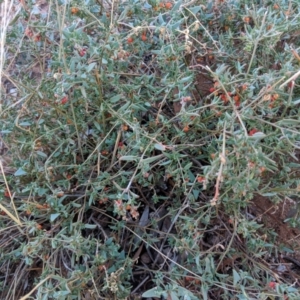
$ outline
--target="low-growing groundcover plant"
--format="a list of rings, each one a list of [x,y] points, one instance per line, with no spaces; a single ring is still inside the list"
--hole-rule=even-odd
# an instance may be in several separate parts
[[[258,196],[268,198],[273,207],[296,198],[300,190],[299,170],[300,124],[299,114],[300,92],[299,84],[300,56],[300,11],[298,1],[287,0],[269,1],[250,0],[142,1],[63,0],[31,1],[2,2],[1,61],[1,160],[0,195],[1,221],[0,283],[1,299],[156,299],[300,299],[297,262],[286,264],[281,256],[300,250],[296,239],[283,244],[278,234],[249,209]],[[297,230],[300,221],[297,213],[285,221]]]

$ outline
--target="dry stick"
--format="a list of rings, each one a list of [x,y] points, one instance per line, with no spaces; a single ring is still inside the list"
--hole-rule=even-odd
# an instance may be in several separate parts
[[[63,34],[64,24],[66,13],[66,5],[63,6],[63,10],[62,19],[60,19],[61,15],[60,7],[58,1],[59,0],[56,0],[56,8],[58,19],[57,17],[59,28],[60,39],[59,52],[59,61],[63,61],[66,71],[69,72],[69,70],[67,66],[64,54],[64,50],[63,43],[64,39],[62,38]]]
[[[292,76],[282,84],[278,87],[281,88],[282,88],[286,85],[292,81],[295,81],[300,75],[300,70]]]
[[[219,189],[222,175],[223,167],[224,166],[226,162],[225,153],[225,143],[226,137],[225,133],[226,129],[226,121],[224,125],[223,136],[223,140],[222,153],[220,156],[220,160],[221,162],[216,183],[215,188],[216,189],[214,197],[211,201],[211,205],[214,206],[215,206],[219,198]]]
[[[222,254],[220,258],[220,261],[217,267],[216,266],[216,270],[218,270],[222,263],[224,258],[225,258],[226,254],[228,253],[231,248],[232,250],[231,246],[233,242],[237,229],[237,220],[235,220],[234,225],[234,233],[233,233],[229,243],[226,249]]]
[[[167,260],[171,261],[172,262],[181,269],[185,271],[194,276],[200,280],[202,280],[202,277],[193,272],[194,271],[189,270],[183,266],[173,260],[161,252],[161,251],[150,244],[143,238],[136,233],[129,227],[125,225],[124,226],[125,228],[140,239],[141,240],[147,245],[155,251],[157,252],[163,257]],[[98,208],[93,206],[92,209],[96,210],[96,211],[100,212],[104,215],[108,217],[116,222],[118,222],[118,220],[109,215],[104,211]],[[20,300],[22,300],[21,298]]]
[[[155,250],[161,255],[162,251],[163,248],[167,238],[169,234],[177,220],[180,215],[189,205],[189,204],[185,202],[187,202],[187,197],[184,203],[184,206],[179,210],[174,219],[168,230],[165,234],[165,237],[161,244],[159,251]],[[156,265],[157,261],[159,257],[159,255],[157,255],[153,263],[153,265]],[[172,259],[171,261],[173,262]],[[166,257],[168,257],[167,255]]]
[[[0,45],[0,99],[1,101],[2,91],[1,85],[2,79],[2,71],[4,66],[5,56],[5,50],[6,34],[7,28],[10,22],[9,13],[11,13],[13,5],[14,5],[14,1],[5,0],[4,3],[1,4],[1,8],[0,13],[2,17],[1,20]],[[0,114],[2,111],[2,103],[0,100]]]
[[[138,285],[131,293],[132,296],[145,282],[149,279],[149,275],[145,277],[143,281],[142,279],[142,283],[141,281],[139,285],[138,283]]]
[[[250,71],[253,61],[253,60],[255,56],[258,45],[260,41],[260,37],[255,40],[255,42],[254,47],[250,61],[247,72],[246,76],[247,75],[248,75]],[[266,11],[263,18],[261,26],[259,32],[259,37],[263,31],[263,30],[265,27],[265,22],[267,15],[268,11]],[[246,26],[245,29],[246,31]]]
[[[150,146],[152,145],[153,141],[151,141],[147,146],[142,154],[139,162],[129,182],[126,188],[123,190],[122,195],[126,193],[129,193],[130,188],[137,173],[140,166],[141,162],[143,162],[143,159],[146,154],[147,151]]]
[[[157,125],[159,122],[159,116],[165,103],[168,96],[170,92],[171,91],[167,91],[167,92],[164,97],[162,101],[160,102],[159,109],[157,113],[156,119]]]
[[[16,215],[16,217],[11,214],[2,204],[0,204],[0,208],[13,220],[19,225],[23,225],[22,224],[20,220],[15,206],[11,192],[9,188],[9,186],[6,179],[5,173],[3,167],[2,161],[0,159],[0,166],[1,172],[3,176],[7,191],[8,191],[11,201],[14,211]]]
[[[284,78],[281,78],[270,87],[263,87],[258,94],[254,100],[251,100],[249,104],[242,107],[241,111],[247,110],[248,108],[252,106],[257,102],[259,103],[255,104],[258,106],[261,103],[257,101],[264,97],[263,96],[271,92],[280,82],[284,80]]]
[[[92,281],[98,297],[98,299],[101,299],[101,297],[98,291],[97,285],[96,285],[93,274],[92,275],[91,271],[89,271],[91,278]]]
[[[188,207],[189,207],[188,195],[191,193],[197,179],[195,178],[194,182],[189,190],[182,207],[181,208],[176,215],[173,221],[168,230],[165,234],[165,237],[161,244],[159,251],[160,252],[161,252],[169,234],[177,220],[181,213]],[[153,265],[155,265],[157,261],[159,256],[157,255],[154,262],[153,261]]]
[[[197,20],[199,25],[201,26],[207,35],[208,35],[212,42],[215,46],[220,53],[220,49],[217,44],[217,41],[213,39],[213,38],[207,29],[199,20]],[[196,42],[205,48],[206,48],[206,45],[201,43],[200,42],[200,41],[189,35],[189,37],[193,39]],[[197,18],[197,17],[191,10],[186,7],[188,5],[181,5],[184,7],[193,15],[196,20]],[[180,32],[183,33],[185,32],[181,31],[177,30]],[[202,5],[203,6],[205,7],[206,6]]]
[[[36,285],[30,292],[21,298],[20,299],[20,300],[24,300],[28,299],[33,292],[46,281],[52,277],[52,275],[51,275],[47,277]]]
[[[113,28],[113,21],[114,7],[115,2],[116,1],[112,0],[111,7],[111,15],[110,26],[110,30],[114,29]]]
[[[78,126],[78,122],[76,122],[76,116],[74,107],[73,102],[74,101],[70,101],[70,105],[72,113],[73,118],[74,120],[74,124],[78,139],[78,145],[82,160],[84,160],[84,156],[82,146],[81,136],[79,132]],[[72,94],[68,95],[71,96],[71,95]]]
[[[300,62],[300,57],[298,53],[295,49],[291,48],[292,53],[296,59]]]
[[[97,166],[97,176],[100,176],[101,168],[100,169],[101,161],[101,154],[98,148]]]
[[[100,147],[105,141],[112,131],[115,129],[116,125],[115,124],[102,140],[95,148],[93,151],[83,163],[82,165],[83,165],[89,161],[98,150]]]
[[[117,137],[116,139],[114,148],[113,153],[112,160],[111,158],[111,163],[107,171],[108,173],[111,170],[114,164],[115,159],[116,157],[117,149],[118,151],[119,144],[121,137],[121,128],[118,132]]]

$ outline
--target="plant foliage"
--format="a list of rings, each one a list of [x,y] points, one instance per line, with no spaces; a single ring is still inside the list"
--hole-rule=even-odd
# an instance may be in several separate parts
[[[296,250],[293,246],[280,244],[273,229],[265,226],[248,210],[256,195],[267,197],[276,205],[299,194],[299,121],[300,10],[297,1],[203,0],[189,1],[104,1],[98,0],[72,1],[15,1],[15,13],[6,30],[5,62],[2,68],[1,139],[6,150],[1,163],[0,194],[1,214],[0,290],[2,299],[64,299],[134,299],[142,295],[146,298],[163,296],[169,299],[261,299],[280,297],[299,299],[300,295],[293,276],[274,270],[280,252]],[[291,218],[292,225],[299,226],[298,218]]]

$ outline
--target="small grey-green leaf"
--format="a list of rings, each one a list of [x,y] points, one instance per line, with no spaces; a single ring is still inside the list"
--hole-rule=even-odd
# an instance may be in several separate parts
[[[296,126],[300,124],[300,121],[299,120],[291,119],[283,119],[277,122],[278,125],[288,126],[290,125],[292,126]]]
[[[52,222],[61,215],[59,214],[61,213],[54,213],[56,214],[51,214],[50,217],[50,221]]]
[[[142,294],[142,297],[153,297],[164,296],[162,297],[167,298],[167,296],[168,296],[166,292],[162,291],[158,291],[158,289],[159,288],[155,287],[151,289],[150,289]]]
[[[138,159],[138,157],[136,156],[129,155],[127,156],[123,156],[119,158],[119,160],[128,161],[137,161]]]
[[[180,20],[175,23],[171,25],[171,29],[174,30],[179,30],[180,29],[180,25],[182,24],[185,19],[182,19]]]
[[[87,96],[85,88],[82,86],[81,85],[80,89],[83,97],[86,98],[87,98]]]
[[[97,62],[92,62],[94,63],[89,64],[87,68],[87,72],[89,72],[95,67],[96,63]]]
[[[196,6],[194,7],[188,8],[189,10],[195,14],[196,14],[200,11],[202,7],[200,6]]]
[[[166,147],[162,144],[157,143],[155,144],[154,145],[154,146],[157,150],[164,151],[166,150]]]
[[[236,270],[233,269],[233,277],[234,281],[233,279],[234,285],[235,287],[236,285],[240,280],[242,278],[240,276],[236,271]]]
[[[171,290],[170,295],[171,299],[174,300],[179,300],[179,299],[176,292],[172,291]]]
[[[92,224],[85,224],[84,227],[88,229],[95,229],[97,226],[98,225]]]
[[[56,291],[53,295],[57,300],[59,298],[67,295],[71,293],[68,291],[59,291],[57,293]]]
[[[265,197],[270,197],[275,196],[278,194],[275,192],[270,192],[266,193],[260,194]]]
[[[186,76],[188,77],[181,78],[179,81],[179,83],[184,83],[188,82],[192,80],[193,76]]]
[[[23,121],[25,122],[20,122],[19,125],[22,126],[31,126],[31,123],[27,121]]]
[[[160,155],[154,156],[147,158],[143,159],[142,162],[146,164],[149,164],[160,159],[164,157],[164,155],[162,154]]]
[[[44,152],[40,151],[36,151],[37,154],[42,157],[47,158],[48,157]]]
[[[110,100],[110,102],[115,103],[119,101],[122,97],[122,95],[118,94],[120,95],[117,95],[113,96]]]
[[[251,139],[255,139],[258,140],[263,138],[267,136],[262,132],[257,132],[251,136],[250,137]]]
[[[27,174],[28,173],[21,168],[19,168],[14,174],[14,176],[22,176]]]
[[[292,101],[293,104],[296,105],[300,103],[300,99],[299,99]]]
[[[174,12],[178,11],[182,3],[182,0],[178,0],[180,1],[176,1],[174,7],[173,5],[172,11],[176,11]]]

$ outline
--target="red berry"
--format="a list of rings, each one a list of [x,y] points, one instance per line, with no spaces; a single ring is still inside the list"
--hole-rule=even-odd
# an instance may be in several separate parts
[[[271,281],[271,283],[270,281],[268,285],[269,287],[270,288],[275,289],[275,288],[277,284],[276,282]]]
[[[86,54],[86,50],[85,49],[81,49],[80,51],[79,49],[79,55],[82,57]]]
[[[253,129],[251,129],[248,134],[249,136],[253,136],[254,134],[258,132],[259,131],[255,128]]]
[[[66,104],[68,101],[68,96],[64,96],[61,100],[61,104]]]
[[[171,9],[172,7],[172,3],[171,2],[167,2],[166,4],[165,2],[165,8],[167,9]]]

